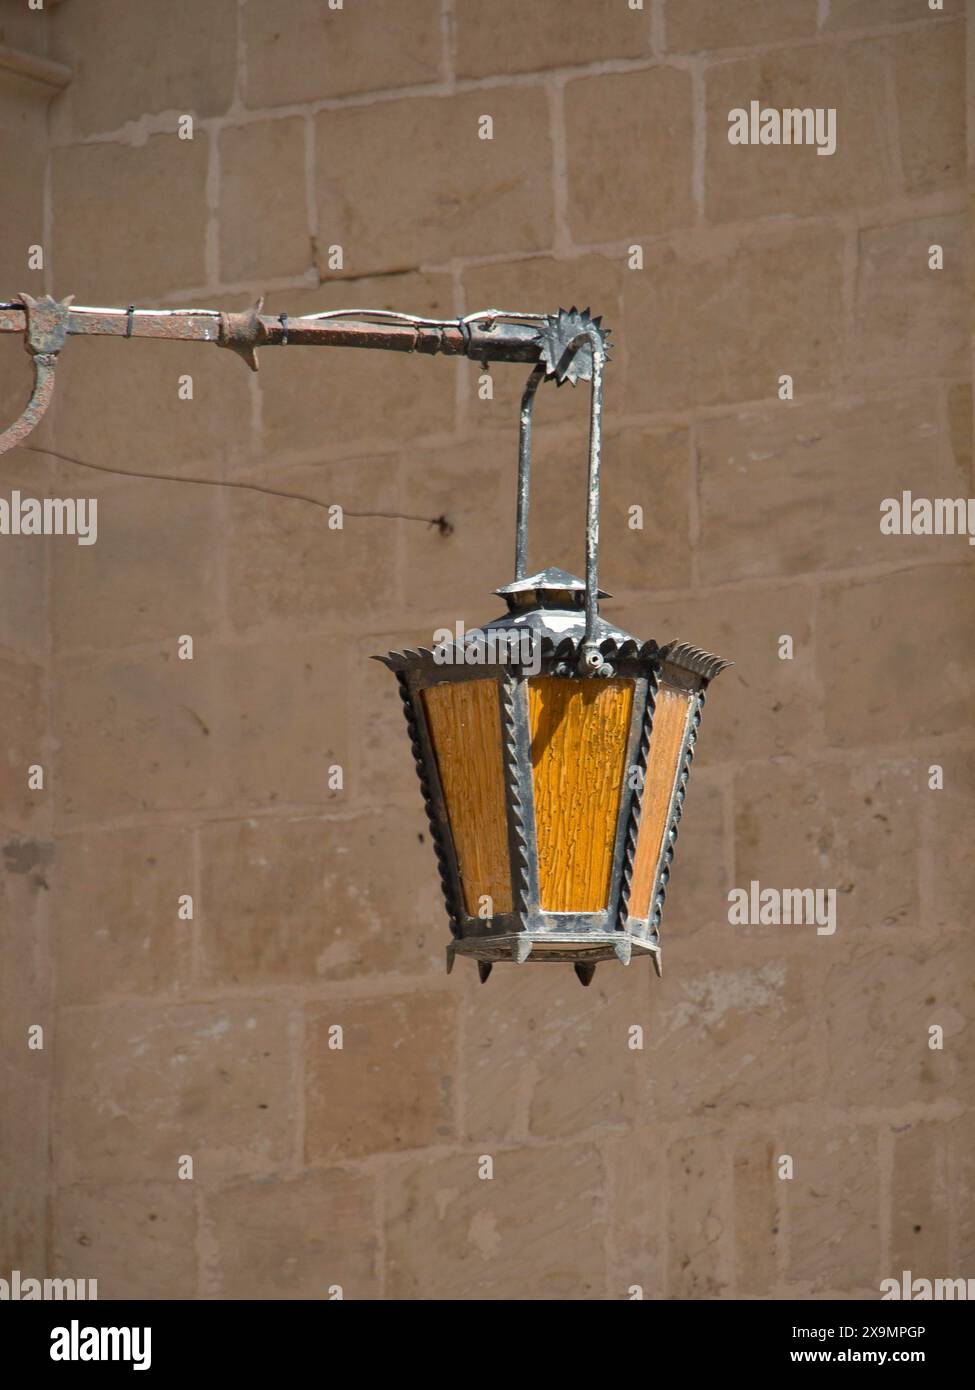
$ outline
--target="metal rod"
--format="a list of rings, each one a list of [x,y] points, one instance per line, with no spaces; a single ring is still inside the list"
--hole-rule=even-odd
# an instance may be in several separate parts
[[[463,356],[486,364],[493,361],[537,364],[522,399],[516,556],[516,577],[525,578],[533,401],[539,382],[551,374],[558,383],[593,378],[587,537],[587,633],[594,634],[598,527],[599,450],[605,336],[597,321],[575,310],[549,315],[488,309],[453,320],[441,320],[384,310],[359,309],[326,311],[300,317],[262,315],[263,298],[248,310],[103,308],[74,305],[72,295],[58,302],[50,296],[37,299],[25,293],[12,301],[0,302],[0,332],[21,334],[34,366],[34,387],[27,405],[18,420],[0,435],[0,454],[20,443],[36,425],[50,402],[58,356],[70,336],[104,336],[210,342],[235,352],[256,372],[258,347],[296,345],[354,347],[434,355]],[[589,339],[593,365],[575,360],[574,348]],[[567,343],[561,329],[565,319],[576,329],[582,319],[589,323]]]
[[[592,353],[592,370],[589,457],[587,500],[585,596],[585,633],[583,641],[583,661],[590,668],[597,669],[602,659],[595,641],[596,623],[598,612],[598,567],[601,435],[603,399],[603,370],[605,359],[605,350],[602,335],[593,325],[589,326],[575,337],[569,345],[570,350],[586,338],[590,341]]]
[[[67,314],[67,336],[107,336],[213,342],[249,356],[258,348],[290,345],[352,347],[468,357],[480,361],[535,362],[539,360],[538,326],[544,321],[544,315],[505,315],[523,322],[505,322],[491,310],[462,319],[410,321],[410,315],[390,315],[390,322],[364,322],[332,316],[287,316],[287,330],[280,317],[260,314],[259,309],[233,313],[210,309],[160,310],[72,306]],[[0,333],[26,333],[27,311],[21,302],[0,303]]]
[[[531,442],[534,403],[537,390],[546,373],[545,364],[538,363],[529,377],[522,396],[520,415],[518,489],[517,497],[516,546],[515,580],[526,578],[527,566],[527,536],[530,494]]]

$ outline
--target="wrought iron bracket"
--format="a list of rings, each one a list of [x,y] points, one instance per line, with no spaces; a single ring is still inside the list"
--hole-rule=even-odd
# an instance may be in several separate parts
[[[44,416],[53,396],[58,356],[66,340],[70,309],[74,295],[58,302],[48,295],[38,300],[23,292],[18,298],[23,307],[25,323],[25,348],[33,362],[33,386],[27,403],[19,418],[0,435],[0,455],[17,446],[30,434]]]
[[[360,309],[327,311],[298,317],[263,315],[263,297],[249,310],[98,308],[73,305],[74,295],[58,302],[49,296],[37,300],[26,294],[0,304],[0,333],[22,333],[35,370],[31,398],[18,420],[0,435],[0,454],[17,445],[33,430],[51,402],[57,358],[68,337],[92,335],[210,342],[234,352],[255,372],[258,368],[257,347],[296,346],[358,347],[430,355],[462,356],[486,366],[493,362],[530,363],[541,366],[540,380],[553,380],[558,384],[593,381],[597,396],[601,393],[598,379],[606,356],[607,333],[587,311],[573,309],[544,314],[487,309],[454,320],[440,320],[383,310]]]

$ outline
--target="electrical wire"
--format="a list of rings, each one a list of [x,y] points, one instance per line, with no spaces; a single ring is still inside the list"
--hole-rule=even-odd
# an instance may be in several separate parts
[[[36,452],[81,467],[118,476],[149,480],[246,490],[284,499],[304,502],[328,511],[334,505],[308,495],[235,480],[216,480],[187,475],[173,475],[119,468],[85,460],[54,450],[26,444],[21,446],[25,451]],[[392,519],[422,522],[430,526],[436,526],[441,535],[452,534],[453,526],[444,515],[431,518],[408,514],[351,510],[343,507],[341,514],[359,519]]]

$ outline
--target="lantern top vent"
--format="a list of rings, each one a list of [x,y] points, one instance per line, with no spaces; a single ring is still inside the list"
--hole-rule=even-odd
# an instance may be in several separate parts
[[[584,580],[558,567],[548,567],[536,574],[516,580],[493,591],[497,595],[505,598],[510,611],[532,607],[543,607],[565,609],[584,607],[586,587]],[[597,598],[607,598],[612,596],[602,589],[597,589]]]

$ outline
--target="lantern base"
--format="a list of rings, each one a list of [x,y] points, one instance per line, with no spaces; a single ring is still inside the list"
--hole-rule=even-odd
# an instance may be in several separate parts
[[[635,953],[642,953],[652,959],[656,972],[660,974],[660,944],[627,931],[593,931],[574,933],[524,930],[487,937],[468,937],[455,939],[447,946],[447,968],[449,973],[456,954],[471,957],[481,963],[491,965],[500,961],[572,963],[586,967],[593,966],[600,961],[616,959],[627,965]]]

